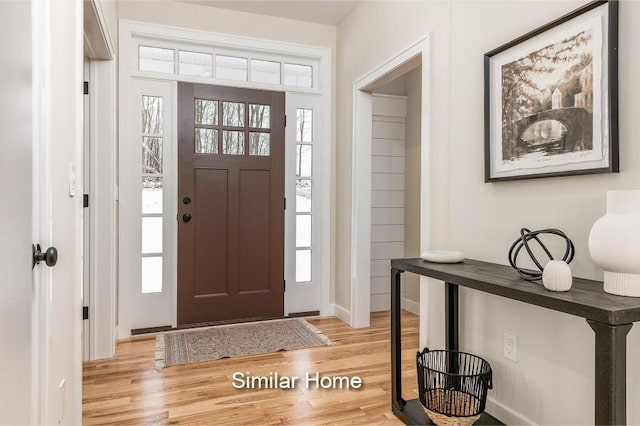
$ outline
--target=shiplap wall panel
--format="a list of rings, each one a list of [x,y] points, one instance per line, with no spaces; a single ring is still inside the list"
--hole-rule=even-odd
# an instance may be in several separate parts
[[[404,256],[404,245],[405,167],[406,97],[373,95],[372,148],[371,238],[371,312],[390,309],[390,259]]]
[[[372,139],[382,139],[405,140],[405,132],[406,124],[405,122],[387,121],[373,121],[372,134]]]
[[[381,139],[373,139],[372,144],[372,156],[384,156],[401,157],[405,157],[405,140]]]
[[[372,114],[375,116],[390,117],[398,117],[406,120],[407,110],[407,98],[404,96],[382,95],[373,94]]]
[[[371,242],[404,242],[404,232],[405,230],[404,225],[373,225],[372,228],[372,233]]]
[[[372,156],[372,173],[401,174],[404,179],[405,167],[405,157],[376,156]]]
[[[373,294],[370,296],[370,300],[371,312],[390,311],[390,293],[384,294]]]
[[[404,242],[373,242],[371,245],[371,260],[399,258],[404,256]]]
[[[372,208],[371,221],[371,225],[382,225],[386,224],[399,225],[404,224],[405,219],[404,214],[404,208]]]
[[[370,265],[370,270],[371,276],[380,277],[385,277],[390,275],[390,259],[383,259],[381,260],[371,260]]]
[[[373,190],[371,196],[371,204],[372,208],[404,208],[404,197],[405,193],[404,190],[385,191],[381,191]]]
[[[405,184],[404,174],[377,173],[372,173],[372,188],[379,190],[404,190]]]
[[[390,285],[390,277],[376,277],[371,280],[371,295],[380,294],[385,294],[389,293]]]

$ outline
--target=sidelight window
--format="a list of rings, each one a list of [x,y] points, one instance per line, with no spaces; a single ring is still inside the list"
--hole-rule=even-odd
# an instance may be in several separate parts
[[[141,251],[141,293],[157,293],[163,291],[162,279],[163,251],[163,157],[164,142],[163,127],[163,97],[143,95],[141,101],[142,126],[140,135],[141,139],[142,186]]]
[[[296,282],[312,282],[312,223],[313,207],[312,198],[313,176],[312,166],[313,140],[313,110],[300,108],[296,112],[296,229]]]

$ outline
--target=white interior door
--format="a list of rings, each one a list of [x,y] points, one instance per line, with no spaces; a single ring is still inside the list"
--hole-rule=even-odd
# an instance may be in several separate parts
[[[3,347],[0,351],[0,376],[4,385],[0,387],[0,424],[30,424],[35,420],[31,394],[33,376],[31,360],[33,352],[32,335],[32,304],[33,290],[30,258],[32,238],[32,190],[31,186],[33,125],[32,82],[28,77],[31,69],[31,7],[29,2],[0,2],[0,26],[4,35],[0,39],[0,61],[3,76],[0,80],[0,125],[3,130],[0,146],[0,267],[2,274],[0,281],[0,338],[3,342]]]
[[[0,267],[2,271],[0,290],[0,338],[7,343],[0,352],[0,376],[5,384],[0,391],[0,424],[77,424],[81,423],[81,208],[81,197],[74,196],[73,173],[81,173],[82,67],[82,1],[55,2],[33,1],[0,2],[0,22],[4,36],[1,41],[3,77],[0,81],[0,121],[4,135],[0,142]],[[32,270],[31,242],[41,244],[43,251],[55,244],[59,256],[57,264],[50,268],[41,263]]]
[[[285,310],[286,314],[319,311],[321,307],[321,287],[323,271],[320,266],[321,239],[327,237],[321,234],[319,200],[325,198],[320,196],[321,185],[320,172],[321,168],[320,155],[322,139],[322,101],[321,96],[287,93],[286,103],[287,113],[286,144],[286,180],[285,187],[287,202],[287,208],[285,214],[285,275],[286,279]]]

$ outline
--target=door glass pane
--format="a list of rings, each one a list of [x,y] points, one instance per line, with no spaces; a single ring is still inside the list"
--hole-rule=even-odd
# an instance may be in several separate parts
[[[162,257],[142,257],[142,268],[141,291],[143,294],[150,293],[155,293],[162,292],[163,287],[162,284],[162,267],[163,261]]]
[[[142,174],[161,174],[163,171],[162,163],[163,159],[163,139],[154,137],[142,137]]]
[[[142,254],[162,253],[162,245],[163,217],[142,217]]]
[[[254,82],[274,84],[280,85],[280,69],[281,65],[279,62],[275,62],[258,60],[253,59],[251,62],[251,81]]]
[[[296,282],[307,282],[311,281],[311,249],[307,249],[303,250],[296,250]]]
[[[270,126],[270,105],[260,105],[250,104],[249,109],[250,116],[249,119],[249,127],[254,128],[263,128],[268,129]]]
[[[226,79],[243,81],[247,81],[247,59],[245,58],[216,55],[216,77],[222,79]]]
[[[312,142],[312,109],[297,109],[296,136],[296,142]]]
[[[312,87],[313,80],[312,79],[312,67],[307,65],[285,64],[284,67],[284,84],[286,85],[302,87]]]
[[[185,51],[179,51],[179,65],[178,63],[179,74],[184,75],[203,77],[212,77],[212,72],[213,57],[211,54],[207,54]]]
[[[163,201],[162,178],[158,177],[146,176],[142,178],[142,214],[161,214],[163,209]]]
[[[204,125],[218,125],[218,102],[213,100],[207,100],[195,99],[195,124]]]
[[[268,133],[250,132],[249,151],[249,155],[264,156],[270,156],[270,134]]]
[[[139,46],[139,71],[148,71],[166,73],[174,73],[174,64],[175,60],[174,55],[174,50],[161,48],[143,46]]]
[[[213,129],[209,129],[195,128],[195,153],[216,154],[218,153],[218,131]]]
[[[163,119],[162,115],[163,101],[163,97],[151,96],[142,96],[142,133],[150,135],[162,135]]]
[[[308,179],[296,179],[296,212],[311,212],[311,199],[312,181]]]
[[[312,228],[311,224],[312,216],[310,215],[296,215],[296,247],[311,247],[312,233]]]
[[[232,131],[223,131],[223,154],[238,155],[244,155],[244,132]]]
[[[296,154],[296,175],[299,177],[311,177],[312,169],[312,145],[306,145],[298,144]]]
[[[227,102],[223,102],[223,126],[245,127],[245,106],[243,103]]]

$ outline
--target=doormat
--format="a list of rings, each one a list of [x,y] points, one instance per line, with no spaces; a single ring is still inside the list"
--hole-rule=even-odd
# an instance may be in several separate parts
[[[155,366],[158,371],[165,367],[235,357],[271,353],[280,351],[332,345],[331,341],[316,328],[303,319],[289,319],[210,327],[205,329],[169,332],[158,335],[156,339]]]

